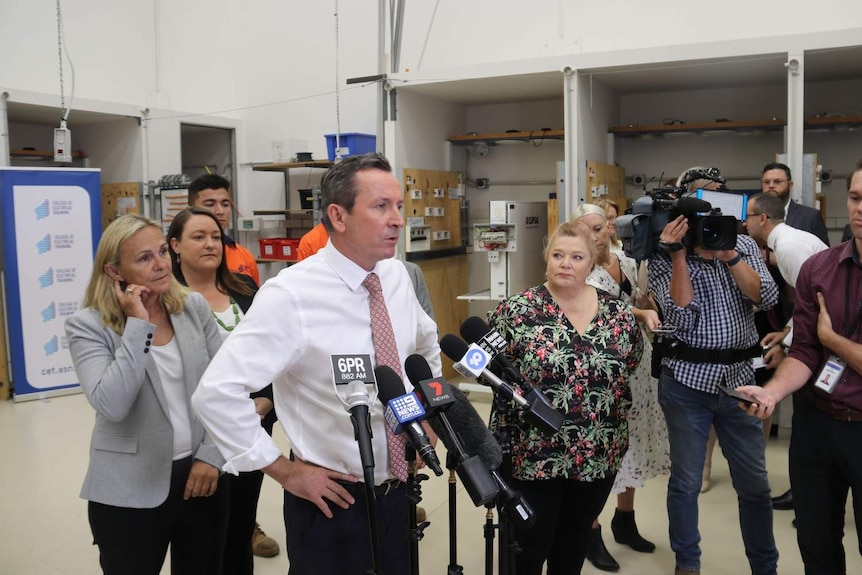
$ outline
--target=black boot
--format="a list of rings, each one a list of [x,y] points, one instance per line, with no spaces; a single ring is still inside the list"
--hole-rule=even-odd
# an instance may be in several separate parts
[[[591,529],[588,549],[586,557],[598,570],[615,572],[619,570],[620,566],[616,560],[611,556],[603,541],[601,533],[601,526]]]
[[[652,553],[655,549],[655,545],[651,542],[643,538],[639,533],[635,522],[634,511],[621,511],[617,509],[611,523],[612,532],[615,540],[617,543],[629,545],[634,550],[639,552]]]

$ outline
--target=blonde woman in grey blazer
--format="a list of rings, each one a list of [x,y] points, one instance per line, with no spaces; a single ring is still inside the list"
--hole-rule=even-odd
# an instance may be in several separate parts
[[[166,241],[157,223],[137,215],[124,215],[107,227],[100,241],[82,309],[66,321],[66,332],[78,379],[96,414],[90,449],[90,461],[80,497],[89,500],[88,513],[95,544],[99,546],[101,568],[105,574],[158,575],[171,546],[171,574],[220,573],[228,494],[220,486],[220,470],[225,461],[190,409],[190,397],[222,340],[205,298],[189,292],[174,279]]]

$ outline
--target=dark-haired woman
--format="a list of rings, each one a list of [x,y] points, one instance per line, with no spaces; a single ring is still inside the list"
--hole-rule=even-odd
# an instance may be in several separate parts
[[[192,206],[176,215],[168,232],[173,274],[183,284],[202,295],[208,302],[222,338],[227,338],[249,308],[257,288],[251,277],[230,272],[225,261],[223,233],[219,222],[210,210]],[[229,477],[230,507],[224,556],[224,573],[241,575],[253,573],[252,537],[256,526],[256,512],[263,476],[261,471],[252,471]],[[276,418],[273,406],[271,385],[252,396],[265,429],[271,434]]]

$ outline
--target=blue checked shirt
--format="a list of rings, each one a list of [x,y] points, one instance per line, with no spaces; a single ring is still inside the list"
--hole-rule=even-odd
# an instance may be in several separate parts
[[[662,250],[651,256],[648,268],[649,286],[663,314],[663,322],[677,327],[674,337],[690,347],[720,350],[744,349],[756,345],[759,339],[754,323],[754,303],[740,291],[727,265],[717,260],[708,260],[689,254],[686,259],[695,298],[686,307],[679,307],[672,300],[669,291],[672,267],[669,255]],[[681,359],[663,358],[662,365],[671,368],[678,383],[709,393],[718,393],[716,385],[722,382],[732,388],[752,383],[754,374],[751,359],[730,364],[692,363]],[[768,309],[777,304],[778,289],[768,270],[755,241],[747,235],[738,235],[736,250],[742,257],[760,276],[760,309]]]

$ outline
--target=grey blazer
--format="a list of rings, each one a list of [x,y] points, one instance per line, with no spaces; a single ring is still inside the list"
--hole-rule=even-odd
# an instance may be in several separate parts
[[[128,319],[122,337],[104,325],[97,310],[88,307],[68,318],[65,325],[70,350],[78,378],[87,398],[96,411],[95,424],[91,438],[89,466],[81,493],[81,498],[109,505],[130,508],[155,508],[165,501],[169,493],[173,451],[173,431],[169,418],[164,390],[156,365],[149,352],[155,325],[133,318]],[[192,293],[187,296],[184,310],[170,317],[182,359],[187,410],[191,424],[194,458],[211,464],[221,470],[225,461],[190,408],[190,398],[209,363],[222,341],[208,304],[200,294]]]

